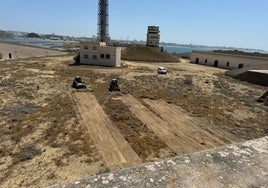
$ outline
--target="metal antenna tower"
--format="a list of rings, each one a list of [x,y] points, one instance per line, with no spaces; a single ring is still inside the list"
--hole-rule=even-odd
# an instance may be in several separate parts
[[[98,19],[98,38],[100,42],[104,42],[108,43],[110,42],[109,31],[109,4],[108,0],[99,0],[98,6],[99,4]]]

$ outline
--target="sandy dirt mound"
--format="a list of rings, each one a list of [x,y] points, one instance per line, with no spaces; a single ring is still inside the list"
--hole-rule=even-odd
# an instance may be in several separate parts
[[[136,46],[131,46],[122,51],[122,58],[123,60],[142,61],[149,62],[147,61],[154,62],[178,62],[178,58],[164,51],[163,50],[162,52],[160,48],[143,46],[138,46],[138,45]]]

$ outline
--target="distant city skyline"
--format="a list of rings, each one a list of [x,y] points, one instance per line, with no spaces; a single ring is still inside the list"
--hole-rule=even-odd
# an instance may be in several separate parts
[[[144,1],[138,0],[133,1],[113,0],[109,0],[110,5],[109,9],[110,15],[110,36],[112,39],[135,40],[146,40],[147,27],[150,25],[155,25],[160,27],[161,34],[160,41],[163,42],[185,44],[193,44],[213,46],[228,46],[240,48],[249,48],[262,49],[268,51],[268,38],[267,34],[268,28],[268,0],[226,0],[222,1],[208,0],[165,0],[148,0]],[[41,33],[52,33],[71,36],[82,37],[90,37],[97,34],[97,24],[98,0],[48,0],[44,1],[32,0],[1,0],[0,23],[0,30],[12,30]]]

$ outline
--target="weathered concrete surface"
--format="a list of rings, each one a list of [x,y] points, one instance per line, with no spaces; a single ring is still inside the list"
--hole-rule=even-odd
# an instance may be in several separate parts
[[[242,81],[246,81],[250,83],[266,86],[268,86],[268,81],[267,83],[268,77],[268,70],[250,70],[238,75],[234,77],[234,78],[238,79]]]
[[[268,137],[264,137],[259,139],[237,144],[192,154],[164,160],[159,162],[144,164],[140,166],[111,173],[104,174],[77,181],[69,184],[51,186],[54,188],[70,188],[83,187],[87,188],[104,187],[166,187],[170,188],[174,187],[215,187],[219,188],[232,187],[257,187],[264,188],[268,187]]]

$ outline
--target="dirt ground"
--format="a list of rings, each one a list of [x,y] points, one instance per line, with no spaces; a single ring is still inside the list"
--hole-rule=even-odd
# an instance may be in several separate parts
[[[120,169],[119,168],[129,167],[129,165],[134,166],[142,163],[142,161],[128,144],[122,135],[121,135],[119,130],[115,128],[109,118],[104,112],[102,108],[97,101],[95,97],[92,93],[84,92],[75,92],[74,94],[77,102],[77,106],[87,128],[88,132],[93,139],[96,146],[98,150],[102,155],[103,159],[107,165],[110,170]]]
[[[235,80],[224,75],[226,70],[192,64],[183,59],[178,63],[151,63],[123,62],[123,66],[116,68],[89,66],[73,66],[73,55],[65,56],[6,60],[0,62],[0,181],[0,187],[43,187],[64,182],[68,182],[94,175],[137,165],[144,162],[154,161],[182,154],[194,152],[268,135],[268,109],[262,104],[257,103],[256,99],[266,91],[267,87],[258,86]],[[76,91],[70,87],[73,79],[77,75],[81,76],[87,86],[85,90]],[[108,92],[109,82],[111,78],[118,78],[121,92],[112,93]],[[167,75],[158,75],[156,71],[159,66],[167,67]]]
[[[54,56],[67,54],[66,52],[62,52],[57,50],[47,49],[30,46],[21,44],[14,44],[1,41],[0,42],[0,53],[2,53],[2,58],[0,58],[0,60],[5,59],[10,59],[9,57],[9,53],[13,59],[20,58],[35,57]]]

